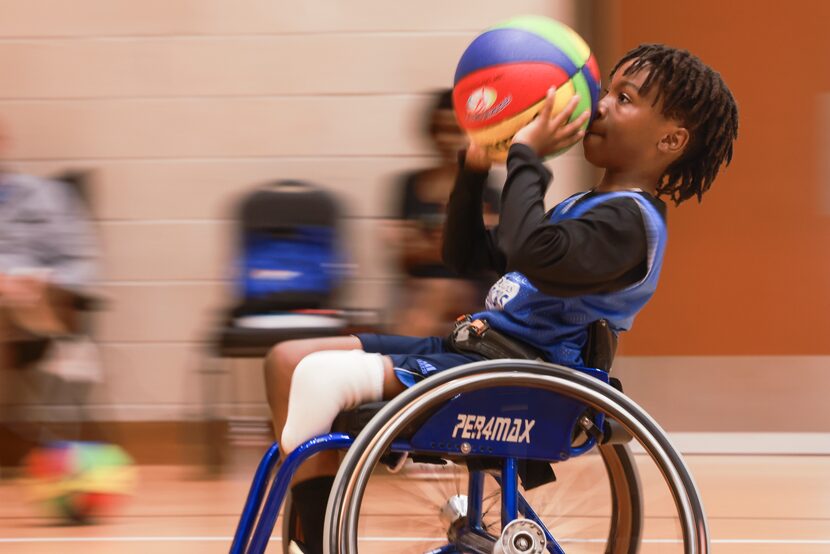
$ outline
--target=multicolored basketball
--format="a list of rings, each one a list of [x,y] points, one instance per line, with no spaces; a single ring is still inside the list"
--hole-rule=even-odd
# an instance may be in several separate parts
[[[74,523],[89,523],[103,515],[108,515],[131,494],[135,484],[136,472],[131,459],[120,447],[114,444],[86,442],[57,442],[33,450],[26,459],[25,466],[31,497],[52,515]]]
[[[593,117],[599,97],[600,78],[598,65],[587,44],[575,31],[560,22],[542,16],[520,16],[489,29],[473,40],[460,59],[455,75],[453,97],[455,112],[460,125],[475,143],[485,147],[493,161],[505,161],[512,137],[517,131],[533,119],[540,110],[549,88],[554,85],[557,89],[552,116],[561,111],[573,95],[578,94],[580,101],[572,116],[571,121],[588,109]]]

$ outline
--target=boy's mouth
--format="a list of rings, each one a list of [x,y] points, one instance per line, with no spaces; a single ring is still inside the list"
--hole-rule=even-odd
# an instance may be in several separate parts
[[[601,137],[605,136],[604,135],[604,133],[600,131],[601,130],[596,127],[596,125],[592,124],[586,130],[586,136],[589,135],[593,135]]]

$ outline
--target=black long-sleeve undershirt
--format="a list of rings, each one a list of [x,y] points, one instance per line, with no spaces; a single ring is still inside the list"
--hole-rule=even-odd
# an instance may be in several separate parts
[[[522,272],[541,292],[558,296],[572,296],[615,291],[635,283],[644,277],[647,270],[647,241],[641,210],[636,201],[630,198],[616,198],[597,206],[578,218],[551,223],[544,207],[544,194],[552,175],[535,153],[525,145],[513,145],[510,150],[507,164],[508,174],[503,192],[499,226],[491,230],[485,229],[481,211],[483,186],[487,173],[461,169],[448,205],[443,249],[444,263],[461,275],[473,275],[490,269],[502,274],[512,271]],[[645,193],[640,193],[651,202],[665,219],[665,204]],[[580,202],[597,195],[592,192],[583,197]]]

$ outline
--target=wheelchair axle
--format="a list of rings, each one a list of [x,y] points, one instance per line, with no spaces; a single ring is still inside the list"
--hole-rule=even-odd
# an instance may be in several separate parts
[[[538,524],[528,519],[516,519],[508,524],[503,530],[499,540],[496,543],[493,552],[495,554],[541,554],[545,551],[547,544],[544,532]]]

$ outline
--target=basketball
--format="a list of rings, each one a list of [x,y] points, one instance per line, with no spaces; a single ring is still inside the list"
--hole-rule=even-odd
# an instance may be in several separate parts
[[[572,116],[571,121],[587,110],[594,115],[599,97],[600,78],[598,65],[587,44],[574,30],[558,21],[540,16],[519,16],[487,30],[475,38],[462,55],[455,73],[453,92],[454,109],[460,126],[465,130],[473,142],[485,148],[492,161],[504,161],[514,134],[534,118],[540,111],[550,86],[557,87],[552,117],[562,111],[572,96],[578,93],[580,100]]]
[[[71,523],[90,523],[99,517],[111,514],[133,491],[136,475],[131,458],[117,445],[105,443],[83,442],[56,442],[33,450],[25,461],[25,469],[31,498],[49,514]]]

